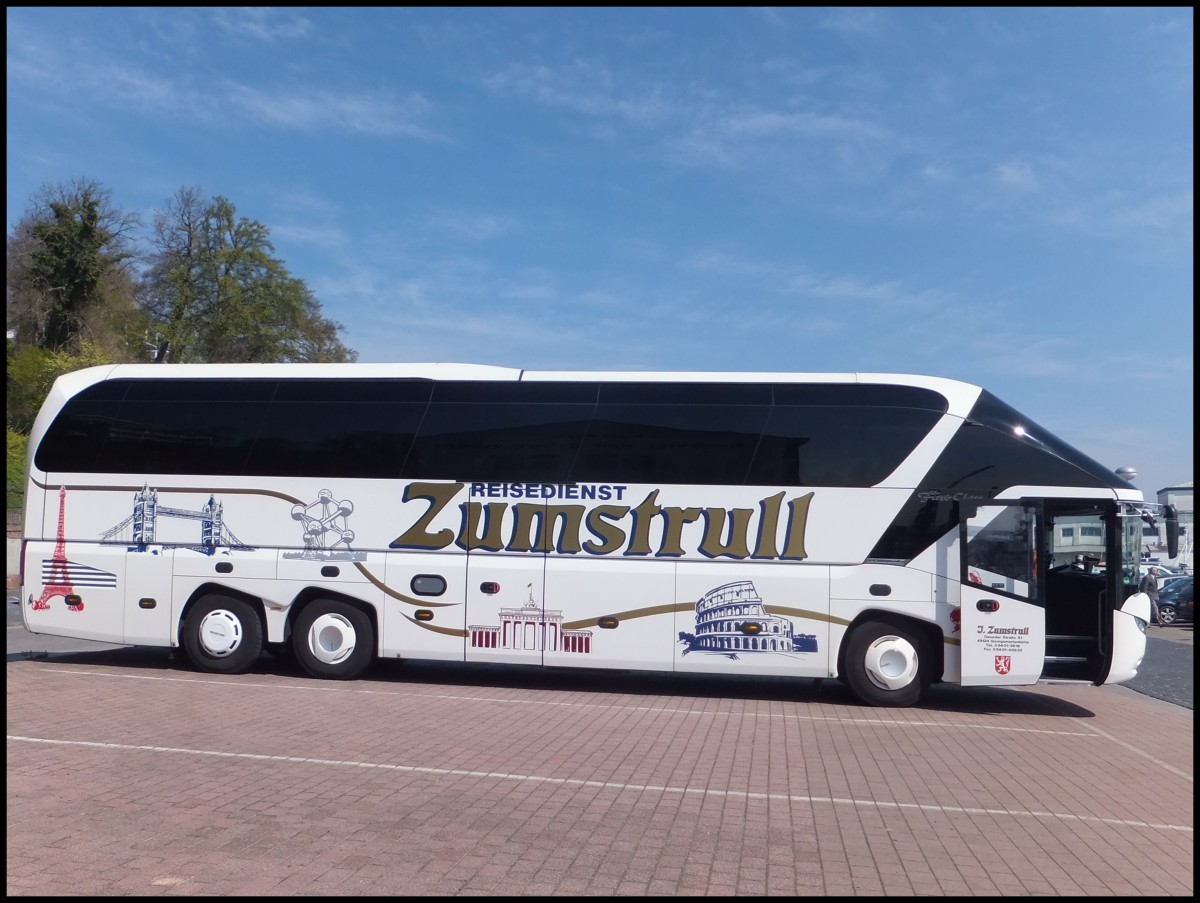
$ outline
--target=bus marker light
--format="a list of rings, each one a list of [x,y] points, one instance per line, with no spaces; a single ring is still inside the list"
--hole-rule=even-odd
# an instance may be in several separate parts
[[[615,617],[609,616],[605,616],[598,619],[597,623],[600,628],[605,629],[614,629],[618,626],[619,620]]]
[[[740,627],[741,632],[750,635],[759,634],[762,630],[762,624],[755,622],[745,622]]]
[[[500,585],[495,582],[485,582],[480,585],[480,591],[485,594],[492,595],[499,593],[500,589]]]
[[[416,620],[421,621],[432,621],[434,616],[433,611],[426,609],[421,609],[416,611],[415,616]]]
[[[156,600],[152,598],[140,598],[138,604],[138,608],[147,610],[156,608]]]
[[[979,611],[984,612],[996,612],[1000,608],[998,601],[993,599],[983,599],[978,601],[976,606]]]

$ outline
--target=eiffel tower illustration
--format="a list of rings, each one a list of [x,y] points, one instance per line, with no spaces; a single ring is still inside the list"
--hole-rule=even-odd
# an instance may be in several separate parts
[[[83,610],[83,602],[75,594],[70,579],[65,551],[65,505],[66,489],[63,485],[60,489],[60,505],[57,538],[54,554],[51,560],[47,578],[41,596],[36,600],[30,595],[29,600],[34,610],[50,609],[49,600],[57,596],[62,596],[68,599],[74,597],[77,601],[67,607],[74,612]]]

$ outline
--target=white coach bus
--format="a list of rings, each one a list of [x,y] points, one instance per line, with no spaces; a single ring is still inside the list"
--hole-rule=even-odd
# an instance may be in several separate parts
[[[1144,523],[1154,509],[1133,486],[977,386],[941,378],[884,374],[534,372],[478,365],[120,365],[75,371],[56,381],[30,435],[21,572],[24,625],[34,633],[182,649],[203,672],[238,673],[253,667],[264,648],[292,655],[316,678],[355,679],[378,657],[840,679],[867,705],[912,706],[930,684],[1030,685],[1042,680],[1114,683],[1133,678],[1145,653],[1150,600],[1135,587]],[[1060,520],[1097,539],[1107,563],[1102,575],[1054,562],[1054,526]]]

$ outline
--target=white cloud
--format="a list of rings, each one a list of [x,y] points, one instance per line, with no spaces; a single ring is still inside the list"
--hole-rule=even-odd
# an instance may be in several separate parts
[[[542,65],[514,64],[484,79],[484,85],[496,93],[518,97],[592,117],[612,117],[630,122],[643,123],[660,121],[668,112],[669,106],[658,89],[645,90],[639,86],[636,90],[621,90],[612,71],[603,66],[582,61],[577,61],[569,65],[557,67]]]
[[[1032,191],[1038,187],[1038,179],[1031,165],[1023,161],[1009,161],[998,164],[995,171],[997,179],[1002,187],[1023,191]]]
[[[495,214],[473,213],[463,211],[443,210],[428,215],[424,220],[426,228],[440,230],[459,237],[475,240],[487,240],[511,234],[519,230],[520,226],[519,221],[513,217]]]
[[[140,112],[201,121],[228,117],[231,109],[240,110],[247,119],[280,127],[305,130],[324,129],[375,136],[398,136],[429,141],[446,140],[429,123],[434,106],[418,92],[397,96],[384,92],[344,92],[293,85],[270,89],[233,82],[192,89],[184,76],[164,75],[148,67],[110,57],[103,51],[62,52],[55,44],[28,39],[16,50],[10,47],[8,70],[10,79],[62,103],[87,101],[92,110],[110,109],[128,113],[130,107]]]
[[[326,128],[379,136],[397,135],[426,140],[442,140],[441,136],[425,124],[433,105],[417,93],[400,98],[378,95],[303,90],[271,91],[235,84],[227,87],[227,99],[250,117],[283,127],[308,130]]]
[[[271,8],[243,8],[220,9],[214,12],[214,21],[222,30],[234,35],[268,43],[279,41],[302,39],[313,33],[314,27],[311,21],[298,14]]]
[[[880,10],[868,8],[842,8],[834,11],[820,20],[817,26],[847,36],[856,36],[879,37],[883,32],[886,21]]]

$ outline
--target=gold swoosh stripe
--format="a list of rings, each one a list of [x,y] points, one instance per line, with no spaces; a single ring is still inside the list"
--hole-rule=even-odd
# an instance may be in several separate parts
[[[768,614],[783,615],[843,626],[848,626],[851,621],[841,618],[835,617],[826,613],[810,610],[793,608],[775,605],[764,605],[764,609]]]
[[[233,488],[198,489],[194,487],[155,486],[156,491],[166,493],[176,492],[198,494],[207,493],[212,494],[261,495],[277,498],[295,504],[303,504],[302,500],[290,495],[272,490]],[[47,490],[65,488],[69,491],[84,490],[99,491],[140,492],[145,484],[125,486],[115,485],[63,484],[52,486],[33,479],[33,483],[40,488]]]
[[[695,608],[693,602],[667,604],[623,611],[610,614],[602,617],[613,617],[623,621],[664,614],[691,610]],[[577,629],[594,626],[602,615],[561,624],[563,629]]]
[[[429,631],[448,636],[459,638],[465,638],[467,635],[467,631],[463,629],[450,628],[433,625],[427,622],[418,621],[412,617],[405,613],[401,613],[404,618],[414,625]]]
[[[461,604],[450,602],[432,602],[425,600],[420,600],[407,596],[392,589],[376,577],[361,562],[354,562],[355,566],[370,582],[387,595],[400,601],[417,607],[426,608],[451,607]]]

